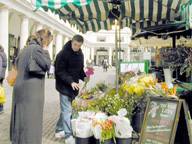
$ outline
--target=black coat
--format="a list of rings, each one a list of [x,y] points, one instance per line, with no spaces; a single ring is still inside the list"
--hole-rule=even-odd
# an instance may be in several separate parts
[[[71,44],[71,41],[68,41],[64,46],[63,48],[57,55],[55,63],[55,70],[56,86],[56,90],[61,93],[68,96],[72,101],[78,94],[78,90],[73,90],[71,84],[72,83],[74,82],[79,83],[79,79],[84,80],[84,79],[86,76],[85,72],[84,71],[84,58],[81,50],[80,48],[77,52],[73,51]]]

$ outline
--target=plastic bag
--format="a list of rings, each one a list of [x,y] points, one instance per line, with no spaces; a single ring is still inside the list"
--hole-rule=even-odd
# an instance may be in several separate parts
[[[102,139],[101,133],[102,131],[102,127],[100,125],[96,125],[95,127],[91,125],[91,129],[93,134],[96,140],[97,139]]]
[[[116,137],[119,138],[128,138],[132,137],[132,133],[133,129],[128,118],[122,117],[125,116],[127,113],[126,109],[120,109],[118,112],[118,116],[116,116],[114,115],[109,117],[108,119],[112,120],[116,125],[115,124],[115,129]]]
[[[79,120],[81,119],[75,119],[71,120],[71,121],[73,133],[76,137],[83,138],[87,138],[93,136],[93,134],[91,130],[91,128],[92,120],[84,119]]]
[[[95,121],[101,122],[106,120],[108,117],[105,113],[101,112],[97,112],[99,113],[96,113],[95,117]]]
[[[0,84],[0,103],[5,103],[6,102],[6,98],[4,94],[4,89]]]

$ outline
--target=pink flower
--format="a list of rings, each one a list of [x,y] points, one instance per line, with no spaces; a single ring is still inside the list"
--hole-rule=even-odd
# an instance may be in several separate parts
[[[90,67],[85,67],[89,70],[85,72],[87,76],[93,75],[94,73],[94,68]]]

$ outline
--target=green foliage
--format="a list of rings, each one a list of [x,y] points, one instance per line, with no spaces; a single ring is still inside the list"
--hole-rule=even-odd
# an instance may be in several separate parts
[[[167,47],[168,48],[163,48],[162,59],[163,67],[168,68],[168,67],[173,68],[179,67],[184,63],[185,59],[187,56],[187,55],[183,47],[184,47],[183,45],[179,45],[177,48]]]
[[[186,77],[189,77],[192,71],[191,67],[189,63],[189,60],[192,64],[192,58],[188,59],[189,58],[186,58],[183,64],[180,69],[180,75],[184,74],[186,71]]]

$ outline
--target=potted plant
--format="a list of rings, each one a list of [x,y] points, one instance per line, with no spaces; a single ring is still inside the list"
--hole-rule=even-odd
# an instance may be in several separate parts
[[[169,47],[163,48],[162,53],[162,61],[163,65],[162,66],[164,70],[165,80],[166,81],[169,88],[172,88],[173,86],[174,85],[169,86],[170,81],[172,81],[173,71],[176,71],[176,77],[180,78],[177,76],[180,75],[184,75],[182,74],[186,72],[186,76],[188,77],[190,73],[191,70],[190,65],[190,57],[191,49],[189,47],[185,47],[184,44],[180,44],[182,45],[179,45],[175,48]]]
[[[191,55],[192,53],[192,49],[189,47],[184,47],[183,45],[183,49],[185,53],[185,55],[184,60],[180,68],[180,75],[184,75],[182,74],[186,73],[186,77],[189,78],[190,78],[192,70],[192,59]],[[186,82],[191,82],[191,78],[190,80],[186,80]]]

